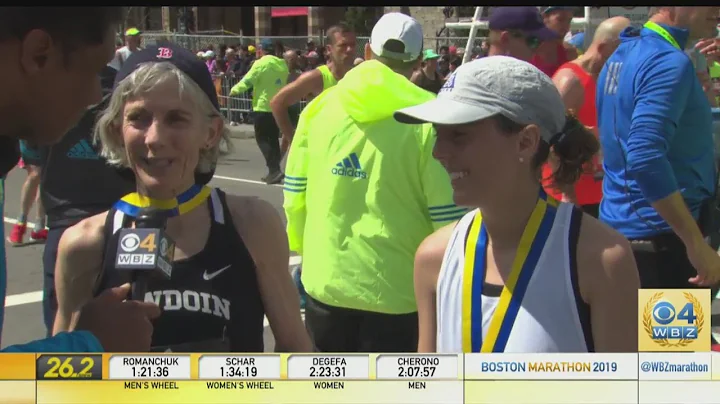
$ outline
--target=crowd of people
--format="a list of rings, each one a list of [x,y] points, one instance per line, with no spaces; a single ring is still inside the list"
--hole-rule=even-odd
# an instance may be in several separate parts
[[[116,7],[54,8],[8,7],[0,16],[0,47],[9,58],[2,59],[0,174],[8,173],[21,158],[42,173],[37,180],[48,229],[44,255],[44,318],[49,338],[4,349],[9,352],[143,352],[263,352],[263,316],[267,316],[280,352],[636,352],[638,288],[712,288],[720,283],[720,221],[716,190],[718,182],[711,112],[717,96],[708,74],[720,57],[716,26],[720,7],[697,7],[653,7],[647,23],[637,29],[621,16],[601,22],[579,57],[565,42],[573,13],[568,7],[498,7],[490,16],[487,44],[470,63],[458,62],[458,49],[426,50],[422,25],[402,13],[386,13],[375,25],[359,62],[355,34],[343,23],[328,29],[325,63],[303,72],[301,54],[269,41],[245,48],[192,51],[167,42],[140,48],[138,30],[127,30],[125,47],[114,49],[113,29],[122,16]],[[228,96],[252,91],[254,133],[268,168],[266,183],[283,183],[286,228],[278,212],[265,200],[228,194],[209,185],[219,158],[232,150],[228,117],[223,115],[213,73],[241,75]],[[166,221],[166,233],[176,242],[172,276],[150,280],[144,298],[130,299],[131,277],[114,266],[120,230],[134,226],[139,208],[154,207]],[[302,270],[287,272],[290,250],[302,256]],[[4,248],[0,263],[0,293],[6,291]],[[31,210],[25,197],[19,227]],[[300,113],[298,103],[311,100]],[[38,100],[49,108],[39,113]]]

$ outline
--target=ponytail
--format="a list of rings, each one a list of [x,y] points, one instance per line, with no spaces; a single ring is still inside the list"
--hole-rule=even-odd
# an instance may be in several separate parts
[[[562,131],[550,140],[549,145],[552,152],[551,156],[553,172],[549,178],[554,187],[571,186],[575,184],[583,173],[592,172],[593,167],[591,165],[593,159],[600,150],[600,145],[593,131],[579,122],[573,112],[569,111],[566,117],[566,123]]]

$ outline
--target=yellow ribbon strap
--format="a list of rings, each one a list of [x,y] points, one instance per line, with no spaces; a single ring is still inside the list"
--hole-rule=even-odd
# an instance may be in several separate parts
[[[125,196],[115,204],[115,208],[132,217],[136,217],[141,209],[151,207],[161,210],[169,217],[187,213],[204,203],[211,194],[211,188],[206,186],[194,185],[191,188],[181,194],[176,198],[163,200],[150,198],[136,193],[132,193]]]

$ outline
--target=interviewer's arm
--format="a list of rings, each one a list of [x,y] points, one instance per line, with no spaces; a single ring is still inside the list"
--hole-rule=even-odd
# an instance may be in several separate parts
[[[73,332],[64,332],[57,334],[51,338],[34,341],[21,345],[15,345],[7,347],[0,352],[7,353],[17,353],[50,352],[54,353],[73,352],[103,352],[104,350],[102,346],[95,336],[91,333],[86,331],[77,331]]]
[[[72,321],[73,313],[93,297],[93,289],[101,268],[104,243],[104,237],[102,232],[106,214],[104,213],[84,220],[66,230],[62,236],[58,248],[58,253],[55,271],[55,285],[57,293],[58,307],[53,331],[55,335],[73,328]]]
[[[310,94],[317,95],[323,90],[323,84],[321,72],[317,68],[301,75],[293,82],[283,87],[273,98],[270,103],[273,116],[277,123],[282,135],[291,139],[294,135],[295,127],[294,129],[288,112],[289,107],[299,102]]]
[[[628,174],[634,178],[644,196],[676,233],[686,244],[702,237],[699,229],[679,190],[671,165],[666,156],[670,142],[674,138],[681,115],[696,79],[694,68],[689,60],[683,53],[674,52],[659,55],[642,67],[637,74],[635,88],[635,107],[633,111],[627,143],[627,162]]]

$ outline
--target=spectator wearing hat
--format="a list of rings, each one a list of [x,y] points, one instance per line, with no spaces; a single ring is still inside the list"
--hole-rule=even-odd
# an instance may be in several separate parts
[[[488,56],[510,56],[525,61],[530,61],[541,42],[556,39],[558,35],[548,28],[543,22],[540,14],[536,7],[525,6],[521,7],[499,7],[493,10],[489,20],[488,25],[490,31],[488,39]]]
[[[444,83],[444,78],[437,72],[439,55],[433,49],[426,49],[423,53],[423,63],[421,68],[416,71],[411,78],[412,82],[422,88],[430,92],[437,94]]]
[[[135,52],[141,50],[140,46],[141,44],[141,32],[136,28],[129,28],[125,33],[125,45],[116,51],[113,59],[110,63],[110,66],[116,70],[120,70],[127,59]]]
[[[289,73],[288,65],[282,58],[283,46],[279,43],[274,43],[269,40],[263,40],[261,44],[263,56],[255,61],[248,72],[230,91],[230,96],[238,96],[252,88],[253,92],[252,105],[255,136],[258,145],[266,161],[269,173],[261,179],[269,184],[275,184],[281,182],[284,177],[280,167],[282,156],[279,140],[280,136],[280,130],[273,116],[270,104],[271,99],[287,84]]]
[[[570,30],[575,7],[557,6],[552,6],[544,9],[542,15],[542,21],[547,27],[556,33],[556,39],[543,41],[532,60],[530,62],[549,76],[552,77],[560,66],[577,57],[577,53],[573,50],[569,50],[564,43],[564,39],[566,35]]]
[[[423,34],[421,25],[412,17],[399,13],[389,13],[382,16],[374,27],[366,51],[366,61],[349,71],[332,89],[322,92],[303,110],[288,156],[286,181],[284,187],[284,206],[291,249],[303,257],[301,280],[306,292],[306,324],[318,349],[323,352],[414,352],[417,347],[417,311],[413,288],[413,256],[421,241],[435,229],[456,220],[466,211],[452,203],[448,175],[431,155],[435,136],[431,125],[402,125],[393,120],[395,109],[419,104],[432,99],[434,95],[411,83],[409,79],[422,60]]]
[[[211,50],[207,50],[204,55],[205,63],[206,66],[208,70],[212,75],[213,72],[213,65],[216,57],[215,52]]]

